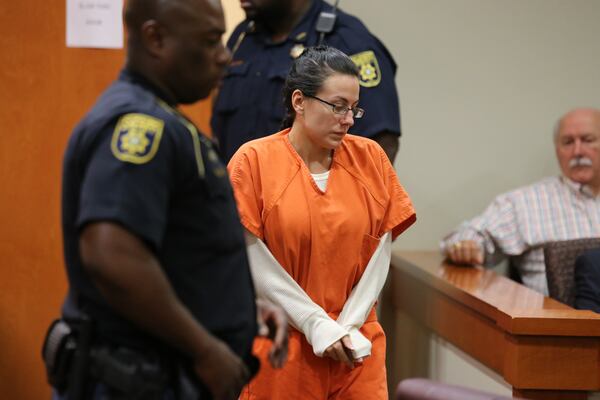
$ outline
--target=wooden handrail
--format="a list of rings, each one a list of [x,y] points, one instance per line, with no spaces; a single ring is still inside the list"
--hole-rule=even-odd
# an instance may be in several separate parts
[[[410,316],[502,376],[512,386],[514,395],[537,399],[587,399],[587,391],[600,391],[600,315],[589,311],[577,310],[527,288],[488,269],[481,267],[463,267],[447,263],[438,251],[393,251],[390,279],[386,288],[384,303]]]

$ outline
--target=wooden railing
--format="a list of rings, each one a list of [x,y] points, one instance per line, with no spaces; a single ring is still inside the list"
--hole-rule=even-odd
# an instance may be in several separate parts
[[[384,324],[389,338],[397,337],[395,324],[389,322],[389,316],[401,311],[500,375],[513,389],[513,395],[533,399],[586,399],[589,391],[600,391],[600,314],[575,309],[544,296],[494,272],[480,267],[461,267],[445,263],[442,256],[436,251],[415,252],[395,251],[392,258],[392,267],[384,295]],[[389,354],[395,354],[393,340],[388,340],[388,355],[389,376],[394,380],[399,359],[389,358]]]

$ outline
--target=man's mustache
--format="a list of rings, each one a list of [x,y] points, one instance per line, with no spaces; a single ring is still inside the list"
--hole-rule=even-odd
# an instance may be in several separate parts
[[[590,158],[586,157],[578,157],[571,159],[569,162],[569,168],[573,168],[583,166],[592,166],[592,161]]]

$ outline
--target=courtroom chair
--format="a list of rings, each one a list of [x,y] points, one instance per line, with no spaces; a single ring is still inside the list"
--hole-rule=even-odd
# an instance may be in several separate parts
[[[515,261],[513,257],[509,257],[508,262],[508,274],[507,274],[509,278],[510,279],[520,284],[523,284],[522,278],[519,270],[515,263]]]
[[[573,307],[575,302],[575,286],[574,275],[575,261],[577,257],[586,251],[600,247],[600,238],[586,238],[580,239],[552,242],[550,242],[544,245],[544,255],[546,270],[546,275],[550,297],[556,300]]]
[[[481,391],[458,386],[445,384],[422,378],[411,378],[401,381],[397,388],[396,395],[396,400],[507,400],[513,398]]]

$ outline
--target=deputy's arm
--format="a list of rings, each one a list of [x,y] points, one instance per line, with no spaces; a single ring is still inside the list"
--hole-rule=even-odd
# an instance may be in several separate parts
[[[269,361],[274,368],[282,368],[287,360],[288,346],[288,323],[284,309],[264,299],[256,299],[257,311],[257,316],[259,331],[259,335],[266,337],[273,341],[269,354]]]
[[[161,268],[159,262],[142,241],[119,225],[107,222],[96,222],[86,226],[80,236],[81,255],[84,267],[108,303],[126,318],[136,324],[144,330],[168,343],[193,359],[195,371],[200,379],[211,391],[216,399],[235,399],[248,379],[249,373],[242,360],[229,349],[227,345],[210,334],[190,313],[177,297]]]
[[[372,138],[374,140],[382,147],[389,159],[392,164],[393,164],[399,149],[399,137],[396,133],[389,131],[383,131],[374,135]]]

